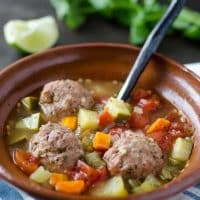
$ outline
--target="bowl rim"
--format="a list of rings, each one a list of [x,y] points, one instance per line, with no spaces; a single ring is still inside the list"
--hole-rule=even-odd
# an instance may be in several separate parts
[[[84,43],[67,45],[63,45],[38,53],[27,56],[9,65],[0,71],[0,79],[14,68],[18,67],[23,63],[33,60],[37,58],[41,58],[45,55],[49,54],[53,54],[56,52],[73,49],[98,47],[111,48],[109,47],[123,49],[139,52],[140,48],[128,44],[116,43],[94,42],[90,43]],[[130,199],[145,200],[154,199],[158,200],[162,198],[167,198],[185,190],[187,188],[196,184],[200,181],[200,167],[195,169],[185,181],[185,182],[181,181],[176,183],[174,187],[170,186],[169,188],[162,187],[152,192],[147,193],[139,195],[129,195],[125,198]],[[6,174],[0,173],[0,177],[5,180],[28,193],[40,197],[44,197],[49,198],[48,192],[40,191],[35,189],[33,190],[27,185],[23,185],[19,180],[9,179]],[[196,74],[178,62],[174,61],[174,60],[163,55],[158,53],[154,53],[152,57],[156,57],[170,64],[176,66],[180,70],[186,72],[200,83],[200,77]],[[84,195],[78,196],[67,195],[60,193],[54,191],[55,195],[50,198],[58,199],[59,198],[65,198],[69,197],[69,199],[93,199],[95,198],[90,196]],[[108,199],[103,197],[95,197],[96,200],[101,199]],[[112,198],[108,198],[114,200],[125,199],[123,198]],[[0,166],[1,168],[1,163]]]

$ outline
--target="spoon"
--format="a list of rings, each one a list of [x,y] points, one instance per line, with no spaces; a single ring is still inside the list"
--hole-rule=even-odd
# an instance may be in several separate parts
[[[129,96],[137,81],[147,65],[152,55],[157,49],[159,45],[163,39],[168,29],[172,24],[182,9],[186,0],[172,0],[166,12],[159,22],[157,24],[148,37],[141,50],[129,74],[119,93],[117,98],[123,100],[127,100]]]

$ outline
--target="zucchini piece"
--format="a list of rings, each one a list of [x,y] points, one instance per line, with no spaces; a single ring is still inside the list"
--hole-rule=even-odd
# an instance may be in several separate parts
[[[41,121],[41,114],[39,113],[34,113],[36,114],[32,114],[31,116],[21,119],[16,122],[15,127],[17,129],[27,129],[31,130],[36,131],[39,129]]]
[[[114,119],[121,119],[128,118],[131,114],[131,108],[130,104],[124,102],[124,101],[114,98],[111,97],[108,101],[104,108],[105,110],[109,110],[108,111]]]
[[[93,151],[93,135],[87,135],[83,137],[81,141],[84,151],[91,152]]]
[[[131,187],[132,188],[138,187],[141,183],[139,180],[135,179],[128,179],[128,183]]]
[[[78,115],[78,123],[82,131],[87,130],[85,129],[95,130],[97,129],[99,124],[98,113],[94,111],[84,109],[80,109]]]
[[[159,176],[160,176],[161,180],[166,181],[172,180],[178,173],[179,171],[178,167],[167,165],[163,167]]]
[[[148,175],[150,176],[147,176],[145,180],[140,186],[136,187],[133,189],[133,193],[140,194],[140,193],[149,192],[154,190],[158,188],[162,185],[160,181],[154,176],[152,175]]]
[[[85,155],[85,159],[88,165],[89,165],[95,168],[98,168],[102,166],[105,166],[105,163],[101,158],[97,152],[91,152],[93,153],[88,153]]]
[[[30,179],[37,183],[43,184],[48,182],[49,178],[50,178],[51,174],[48,170],[45,170],[43,166],[40,166],[37,170],[30,175]]]
[[[177,138],[173,146],[171,153],[171,158],[178,161],[186,162],[188,160],[192,150],[193,144],[192,139],[190,138]]]
[[[125,182],[125,186],[129,193],[133,193],[134,188],[135,188],[141,185],[141,182],[139,180],[135,179],[126,179]]]
[[[16,143],[20,142],[24,140],[28,140],[32,135],[29,131],[23,130],[13,130],[10,135],[6,136],[6,138],[8,145],[12,145]]]
[[[23,106],[26,110],[31,111],[37,106],[38,101],[37,97],[29,96],[24,98],[21,100],[21,102]]]
[[[121,176],[115,176],[106,181],[98,184],[94,186],[94,187],[90,189],[89,194],[93,196],[106,197],[124,197],[128,195],[128,193],[125,187],[123,180]]]
[[[173,166],[175,166],[179,168],[180,169],[182,169],[184,167],[185,163],[186,162],[179,161],[174,159],[170,157],[169,160],[170,164]]]

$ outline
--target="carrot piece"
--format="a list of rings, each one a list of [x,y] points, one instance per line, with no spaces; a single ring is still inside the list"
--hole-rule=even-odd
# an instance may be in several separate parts
[[[147,132],[148,134],[156,131],[163,130],[169,127],[170,125],[170,121],[166,119],[162,118],[158,118],[157,120],[153,122],[153,123],[147,130]]]
[[[85,182],[82,180],[77,180],[73,181],[62,181],[57,183],[55,187],[56,191],[63,192],[69,194],[79,194],[84,191],[85,186]]]
[[[93,147],[97,150],[106,150],[110,147],[111,139],[111,135],[103,133],[104,132],[96,132],[95,136],[93,140]]]
[[[70,128],[72,130],[76,129],[77,121],[77,117],[75,116],[66,116],[68,117],[64,117],[61,122],[62,125],[68,127],[66,128]]]
[[[66,181],[67,180],[67,176],[65,174],[57,173],[51,173],[50,179],[49,182],[50,185],[54,186],[58,183],[62,181]]]

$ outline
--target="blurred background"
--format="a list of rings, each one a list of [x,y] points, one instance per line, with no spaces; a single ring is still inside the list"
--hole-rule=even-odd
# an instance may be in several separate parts
[[[88,16],[86,22],[78,28],[73,30],[69,29],[65,24],[64,20],[58,20],[60,35],[57,45],[68,44],[80,43],[87,42],[105,42],[126,43],[130,43],[130,32],[129,27],[119,22],[119,20],[108,19],[97,14],[92,15]],[[56,16],[56,13],[49,0],[0,0],[0,47],[0,68],[2,68],[23,56],[20,53],[6,44],[3,37],[3,25],[8,21],[12,19],[30,19],[42,17],[47,15],[51,15]],[[182,63],[196,62],[200,61],[200,40],[192,40],[182,36],[178,33],[172,34],[170,33],[165,39],[162,44],[158,51],[159,52],[177,60]],[[190,8],[200,13],[200,0],[188,0],[186,5]],[[190,20],[199,20],[194,17],[189,16]],[[105,0],[95,0],[99,2],[105,2]],[[121,3],[124,1],[122,0],[115,0]],[[169,1],[164,1],[162,2],[166,3]],[[200,30],[199,32],[199,39],[200,37]]]

